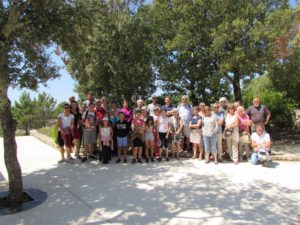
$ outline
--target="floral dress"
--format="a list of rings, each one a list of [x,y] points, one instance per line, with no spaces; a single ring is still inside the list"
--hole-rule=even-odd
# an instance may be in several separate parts
[[[170,119],[172,135],[172,143],[181,143],[184,137],[182,131],[182,129],[179,134],[174,133],[180,128],[180,119],[181,121],[180,117],[176,118],[175,117],[171,117]]]

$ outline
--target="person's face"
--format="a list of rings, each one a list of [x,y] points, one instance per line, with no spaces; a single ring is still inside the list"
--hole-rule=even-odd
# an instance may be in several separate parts
[[[77,103],[73,101],[71,105],[73,109],[75,109],[79,106],[78,105]]]
[[[137,101],[137,106],[140,107],[143,105],[143,102],[140,100]]]
[[[146,110],[141,110],[141,114],[144,115],[146,115],[147,111],[146,113]]]
[[[101,101],[97,101],[96,103],[96,107],[99,108],[101,107]]]
[[[234,103],[235,110],[236,109],[241,105],[238,103]]]
[[[219,105],[214,105],[213,108],[214,112],[218,112],[219,108]]]
[[[238,108],[237,111],[239,115],[242,115],[244,112],[245,111],[241,108]]]
[[[105,105],[107,104],[107,99],[106,98],[102,98],[102,104]]]
[[[95,104],[94,106],[94,104],[90,104],[89,107],[89,111],[94,111]]]
[[[70,114],[70,107],[64,107],[64,113],[66,114]]]
[[[178,117],[178,111],[173,111],[173,115],[174,117]]]
[[[87,108],[85,104],[83,104],[82,107],[81,107],[83,112],[86,111]]]
[[[156,104],[157,102],[157,98],[153,98],[152,100],[153,104]]]
[[[114,103],[111,103],[111,108],[114,108],[115,110],[116,106],[116,103],[112,102]]]
[[[88,100],[90,100],[94,97],[92,95],[88,94],[87,97]]]
[[[194,115],[198,115],[199,111],[198,113],[198,110],[194,109],[193,111]]]
[[[166,105],[170,105],[171,102],[169,98],[165,98],[165,103]]]
[[[160,111],[159,109],[155,109],[154,111],[155,115],[159,115]]]
[[[166,117],[167,115],[167,113],[164,109],[161,113],[163,117]]]
[[[107,126],[108,125],[108,121],[106,120],[104,120],[103,123],[104,126]]]
[[[186,97],[182,97],[182,102],[183,104],[187,104],[188,100],[188,98]]]
[[[226,101],[220,101],[221,106],[224,107],[226,105]]]
[[[209,109],[205,109],[205,114],[206,116],[210,116],[211,115],[211,111]]]
[[[119,116],[120,120],[124,120],[125,119],[125,115],[122,113],[120,113]]]
[[[141,116],[141,112],[137,112],[136,115],[137,118],[140,118]]]
[[[230,114],[234,114],[235,110],[234,108],[229,108],[228,111]]]
[[[128,102],[126,101],[124,101],[122,105],[124,107],[122,108],[127,108],[128,106]]]
[[[261,126],[257,126],[256,131],[260,136],[263,132],[263,128]]]
[[[257,98],[256,97],[253,101],[253,105],[256,107],[258,107],[260,103],[259,99]]]

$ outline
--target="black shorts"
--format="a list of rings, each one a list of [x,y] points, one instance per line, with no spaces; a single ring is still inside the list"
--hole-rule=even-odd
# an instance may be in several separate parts
[[[57,139],[59,147],[64,147],[64,143],[65,144],[63,139],[61,135],[61,133],[59,130],[58,133]]]
[[[168,140],[166,138],[167,133],[163,133],[159,132],[159,138],[161,142],[161,145],[158,147],[161,148],[164,146],[164,148],[168,148]]]
[[[139,138],[135,138],[133,141],[133,147],[143,147],[143,141]]]

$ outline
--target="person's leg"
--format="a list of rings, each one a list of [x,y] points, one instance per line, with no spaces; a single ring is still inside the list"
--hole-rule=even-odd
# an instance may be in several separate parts
[[[227,147],[228,151],[228,153],[231,159],[233,159],[232,146],[232,138],[226,138]]]
[[[176,146],[175,142],[172,142],[171,148],[172,150],[172,160],[175,156]]]
[[[204,143],[205,157],[205,162],[208,163],[209,161],[210,146],[210,142],[209,137],[205,136],[203,136]]]
[[[123,161],[126,162],[127,162],[127,146],[123,147]]]
[[[149,150],[150,142],[151,141],[147,140],[145,142],[145,154],[146,160],[149,160]]]
[[[239,156],[238,145],[238,141],[234,139],[232,139],[232,155],[234,163],[237,164],[239,160]]]
[[[193,159],[196,159],[197,157],[197,144],[195,143],[193,143]]]
[[[66,147],[67,157],[68,161],[69,160],[72,158],[71,155],[71,148],[70,147]]]
[[[223,137],[222,133],[217,133],[216,137],[217,147],[218,158],[221,162],[223,160],[223,156],[222,141],[222,135]]]
[[[65,161],[64,152],[64,146],[60,146],[59,150],[60,148],[61,160],[60,159],[59,163]]]
[[[179,159],[179,153],[181,148],[180,143],[176,143],[176,158]]]
[[[153,155],[153,147],[154,145],[153,140],[150,140],[149,143],[150,157],[152,162],[154,162]]]
[[[138,162],[141,163],[142,163],[142,147],[138,147]]]
[[[216,136],[212,136],[210,139],[211,148],[212,156],[213,154],[215,164],[219,163],[218,162],[218,154],[217,154],[218,152],[217,147],[217,143]]]
[[[251,156],[250,163],[254,165],[257,165],[259,161],[258,157],[258,153],[257,152],[253,152]]]

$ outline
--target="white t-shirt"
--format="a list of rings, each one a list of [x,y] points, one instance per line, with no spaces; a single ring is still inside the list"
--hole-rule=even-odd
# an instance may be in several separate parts
[[[190,105],[189,104],[184,106],[185,105],[181,104],[178,107],[178,111],[179,115],[183,122],[184,127],[185,126],[189,125],[191,119],[193,114],[192,111],[192,106]]]
[[[58,118],[61,118],[61,128],[63,129],[72,127],[71,126],[72,120],[74,120],[74,116],[73,114],[69,114],[69,116],[67,116],[63,113],[60,113],[58,116]]]
[[[158,123],[159,128],[158,126],[158,131],[162,133],[167,133],[168,129],[169,118],[166,116],[164,119],[161,115],[160,117],[159,115],[158,120],[159,125]]]
[[[265,143],[270,142],[270,135],[264,131],[261,135],[258,135],[257,132],[252,133],[251,136],[251,140],[252,140],[257,144],[259,145],[257,146],[261,146],[263,147]]]
[[[217,117],[215,115],[211,114],[208,118],[206,115],[203,119],[203,126],[202,130],[203,132],[203,136],[211,137],[214,133],[218,127],[217,122]]]
[[[227,128],[228,127],[232,126],[235,122],[237,118],[237,115],[236,114],[232,115],[229,113],[228,112],[225,118],[225,123]],[[237,126],[233,128],[233,132],[232,137],[233,139],[238,140],[239,138],[239,133],[238,126]]]

